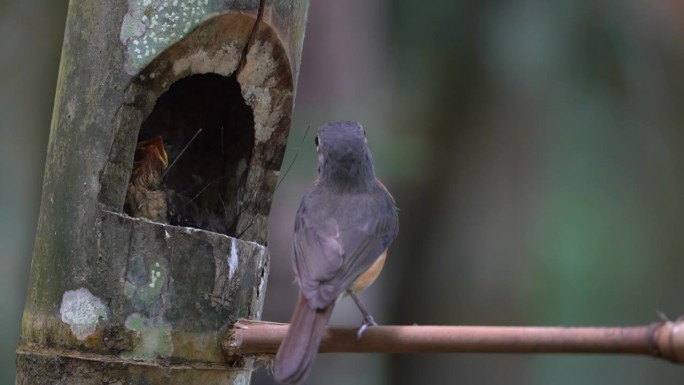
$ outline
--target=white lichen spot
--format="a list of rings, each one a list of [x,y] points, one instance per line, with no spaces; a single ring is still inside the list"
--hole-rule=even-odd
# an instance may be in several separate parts
[[[151,269],[150,274],[150,283],[147,285],[151,288],[154,288],[156,284],[157,281],[161,275],[162,274],[158,271],[154,269]]]
[[[127,0],[128,6],[127,12],[123,18],[120,35],[120,41],[127,47],[127,58],[126,69],[129,73],[133,74],[148,64],[155,56],[180,38],[185,36],[198,24],[203,16],[218,11],[225,6],[220,2],[210,2],[170,0]],[[137,45],[144,45],[145,49],[138,53],[133,50]]]
[[[166,240],[170,239],[171,236],[170,235],[168,231],[166,229],[165,231],[165,238]],[[151,73],[150,76],[151,79],[154,79],[155,75],[154,73]]]
[[[69,325],[72,332],[78,340],[83,340],[95,332],[100,320],[107,321],[108,317],[108,309],[100,299],[96,297],[86,288],[78,288],[80,289],[64,292],[60,309],[61,320]]]
[[[238,257],[237,250],[236,241],[233,237],[232,241],[230,254],[228,262],[229,268],[229,279],[232,279],[232,277],[236,270],[238,265]]]

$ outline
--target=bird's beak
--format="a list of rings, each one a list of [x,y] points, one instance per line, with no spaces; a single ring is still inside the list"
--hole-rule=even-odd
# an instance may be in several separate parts
[[[137,149],[143,149],[154,154],[158,159],[162,162],[164,169],[168,166],[168,157],[163,145],[162,136],[158,136],[149,140],[139,142],[137,145]]]

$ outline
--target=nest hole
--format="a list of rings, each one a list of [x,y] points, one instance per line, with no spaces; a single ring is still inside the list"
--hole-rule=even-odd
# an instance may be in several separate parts
[[[235,75],[228,77],[215,74],[196,74],[178,80],[164,93],[159,97],[151,113],[142,124],[138,138],[139,142],[161,136],[168,159],[168,164],[163,175],[161,189],[167,200],[168,224],[198,228],[231,236],[236,236],[236,225],[246,195],[243,190],[254,143],[254,119],[252,110],[245,102]]]

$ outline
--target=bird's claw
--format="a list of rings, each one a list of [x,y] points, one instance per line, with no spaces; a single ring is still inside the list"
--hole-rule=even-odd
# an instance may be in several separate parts
[[[370,314],[368,314],[364,319],[363,323],[362,324],[358,330],[356,335],[358,340],[356,341],[361,340],[362,336],[366,329],[370,326],[376,326],[378,325]]]

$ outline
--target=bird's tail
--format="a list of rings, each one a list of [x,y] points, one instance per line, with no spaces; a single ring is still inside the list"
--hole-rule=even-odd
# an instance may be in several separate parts
[[[279,348],[275,358],[274,371],[274,377],[280,382],[290,384],[299,384],[305,380],[309,372],[323,336],[334,305],[334,302],[322,309],[313,309],[309,307],[306,300],[300,293],[300,297],[293,313],[287,333]]]

